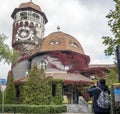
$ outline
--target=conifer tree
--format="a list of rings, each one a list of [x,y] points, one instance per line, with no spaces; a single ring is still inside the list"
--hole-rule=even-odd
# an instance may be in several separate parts
[[[28,104],[35,104],[39,105],[50,104],[51,94],[50,87],[45,76],[45,73],[43,68],[42,66],[40,70],[39,68],[38,70],[37,65],[34,65],[29,74],[29,76],[26,83],[25,84],[23,88],[23,103]]]
[[[7,84],[5,92],[5,103],[8,104],[14,104],[16,99],[16,91],[15,87],[14,80],[13,76],[9,76],[8,81],[7,79]]]
[[[0,104],[2,104],[2,91],[0,89]]]

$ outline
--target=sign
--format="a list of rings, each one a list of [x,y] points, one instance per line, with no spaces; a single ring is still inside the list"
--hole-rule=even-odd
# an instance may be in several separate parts
[[[6,85],[6,79],[1,79],[0,77],[0,85]]]
[[[120,89],[116,88],[115,90],[114,88],[114,94],[120,94]]]
[[[6,79],[1,79],[1,85],[6,85]]]
[[[114,88],[114,91],[115,103],[120,105],[120,88]]]
[[[0,79],[1,89],[2,92],[4,92],[6,88],[6,79]]]
[[[114,93],[114,98],[115,106],[120,106],[120,83],[114,83],[113,86],[113,93],[114,91],[113,95]]]

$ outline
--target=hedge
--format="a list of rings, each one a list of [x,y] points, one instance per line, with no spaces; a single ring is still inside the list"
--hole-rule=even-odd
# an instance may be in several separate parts
[[[46,114],[59,113],[66,112],[67,111],[67,107],[64,105],[31,105],[17,104],[5,104],[4,107],[4,112],[9,113],[14,113],[12,112],[19,113],[33,113]],[[2,111],[2,105],[0,105],[1,110],[0,111],[1,113]]]

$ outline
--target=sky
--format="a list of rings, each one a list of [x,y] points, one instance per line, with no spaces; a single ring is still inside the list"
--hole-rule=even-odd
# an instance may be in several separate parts
[[[60,31],[69,34],[77,39],[80,43],[83,48],[86,55],[90,56],[91,60],[90,64],[113,64],[114,59],[114,56],[105,56],[104,51],[106,47],[102,44],[103,40],[102,39],[103,36],[111,36],[112,34],[108,25],[107,24],[108,20],[105,16],[109,13],[110,10],[114,10],[115,5],[113,1],[114,0],[32,0],[35,4],[39,5],[42,10],[46,15],[48,20],[48,22],[45,26],[45,36],[49,35],[50,33],[58,31],[57,30],[57,26],[59,25],[60,27]],[[13,19],[12,21],[11,15],[14,9],[19,7],[20,4],[26,2],[31,1],[29,0],[2,0],[0,6],[1,11],[0,14],[0,34],[5,34],[8,38],[8,39],[6,43],[10,46],[11,46],[12,33],[12,29]],[[8,71],[10,70],[11,66],[6,64],[2,62],[0,62],[0,78],[6,78],[7,76]]]

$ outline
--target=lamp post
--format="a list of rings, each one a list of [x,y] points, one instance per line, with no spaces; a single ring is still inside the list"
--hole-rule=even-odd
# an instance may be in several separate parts
[[[4,113],[4,92],[6,88],[6,79],[0,79],[1,86],[2,98],[2,113]]]
[[[120,45],[117,45],[116,48],[116,55],[118,66],[118,79],[120,83]]]

